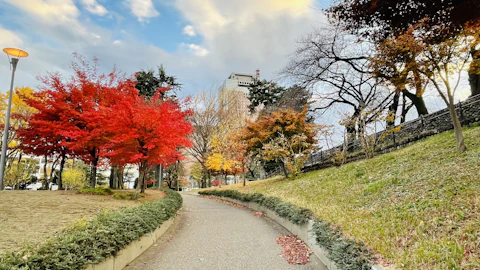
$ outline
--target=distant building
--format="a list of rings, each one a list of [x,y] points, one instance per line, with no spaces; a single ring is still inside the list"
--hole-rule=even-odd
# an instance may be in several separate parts
[[[223,107],[228,111],[229,115],[235,118],[240,119],[244,119],[251,118],[248,107],[250,103],[248,99],[249,89],[250,85],[256,83],[260,78],[260,71],[258,68],[254,74],[240,73],[234,72],[226,79],[220,89],[220,96]]]

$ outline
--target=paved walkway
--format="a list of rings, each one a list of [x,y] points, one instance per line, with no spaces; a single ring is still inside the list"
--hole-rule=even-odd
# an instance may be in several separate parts
[[[187,270],[194,269],[228,270],[239,269],[243,270],[258,269],[284,270],[327,269],[313,254],[310,263],[306,265],[289,265],[281,256],[281,247],[275,242],[275,238],[288,233],[283,227],[267,218],[261,218],[253,216],[253,212],[247,209],[240,209],[211,200],[192,195],[183,195],[184,205],[172,226],[156,243],[129,265],[126,270],[140,269],[144,270],[163,269]]]

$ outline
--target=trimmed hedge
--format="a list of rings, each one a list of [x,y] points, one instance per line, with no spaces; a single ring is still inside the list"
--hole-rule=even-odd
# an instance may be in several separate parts
[[[313,216],[312,212],[308,209],[299,207],[293,204],[286,202],[281,201],[279,198],[273,197],[267,197],[262,194],[258,193],[254,193],[248,194],[239,192],[235,190],[207,190],[198,192],[201,195],[213,196],[222,197],[226,197],[238,200],[245,202],[254,202],[271,210],[275,212],[280,216],[287,219],[293,223],[299,225],[304,224]]]
[[[113,192],[110,188],[98,187],[97,188],[87,187],[88,188],[83,188],[79,190],[79,193],[87,194],[92,195],[112,195],[113,193]]]
[[[334,262],[340,270],[364,270],[371,269],[372,256],[369,250],[364,244],[345,237],[338,229],[336,229],[330,224],[322,220],[314,220],[312,231],[314,234],[318,245],[324,248],[328,251],[328,258]]]
[[[340,230],[336,228],[329,223],[313,216],[312,212],[308,209],[299,207],[275,197],[268,197],[258,193],[242,193],[235,190],[208,190],[202,191],[198,194],[210,196],[225,197],[247,202],[254,202],[275,212],[280,216],[289,220],[295,224],[305,224],[310,219],[314,219],[312,231],[316,239],[317,244],[328,251],[328,258],[334,262],[339,269],[346,270],[362,270],[371,269],[372,256],[369,250],[364,244],[345,237]]]
[[[182,204],[182,198],[177,192],[165,189],[167,196],[158,201],[143,204],[137,207],[123,209],[113,212],[102,212],[89,222],[82,224],[77,224],[61,232],[59,236],[50,240],[35,250],[24,249],[17,252],[11,252],[0,256],[0,269],[83,269],[89,264],[99,263],[109,257],[115,255],[124,247],[146,234],[154,231],[165,221],[173,217]]]

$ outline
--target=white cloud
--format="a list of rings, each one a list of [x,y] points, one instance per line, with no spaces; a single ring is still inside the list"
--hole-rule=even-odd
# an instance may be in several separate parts
[[[82,3],[84,7],[87,11],[91,13],[99,16],[103,16],[107,14],[108,13],[107,9],[103,6],[102,5],[98,4],[96,0],[81,0]]]
[[[185,34],[189,36],[196,36],[196,33],[194,27],[190,25],[188,25],[183,28],[183,34]]]
[[[78,20],[80,12],[72,0],[24,0],[20,1],[14,0],[3,0],[15,7],[27,15],[22,16],[22,25],[27,28],[32,29],[38,29],[37,31],[42,33],[42,35],[53,34],[57,40],[61,41],[70,40],[76,37],[83,37],[76,39],[79,41],[88,40],[92,31],[88,31]]]
[[[202,57],[207,56],[210,52],[206,49],[198,45],[194,44],[188,44],[182,43],[181,45],[182,47],[186,47],[190,53],[196,56]]]
[[[153,4],[152,0],[127,0],[128,5],[131,10],[131,11],[137,18],[139,22],[148,22],[149,18],[160,16],[158,12],[155,8]]]
[[[209,77],[215,77],[218,85],[233,71],[254,73],[257,68],[261,69],[263,78],[274,79],[287,62],[289,57],[295,50],[296,42],[300,37],[309,33],[321,22],[326,22],[325,17],[318,11],[313,8],[315,4],[314,0],[265,0],[261,1],[255,0],[234,0],[230,1],[218,0],[175,0],[175,5],[184,17],[195,30],[196,34],[203,36],[203,43],[196,45],[202,48],[208,48],[208,54],[193,63],[198,66],[202,66],[205,73],[209,72]]]
[[[183,94],[193,94],[201,89],[217,88],[232,71],[253,73],[257,67],[261,69],[262,78],[274,79],[275,72],[282,68],[295,47],[295,41],[301,36],[311,31],[313,26],[323,19],[321,14],[307,6],[298,4],[303,1],[243,0],[201,0],[173,0],[187,24],[191,26],[197,36],[202,36],[202,42],[193,44],[189,43],[181,44],[177,51],[168,53],[159,47],[149,43],[135,35],[120,29],[115,30],[105,29],[88,20],[82,20],[79,11],[74,2],[81,6],[82,0],[5,0],[20,11],[15,17],[22,18],[21,26],[9,32],[21,32],[17,40],[29,45],[24,48],[31,54],[19,67],[17,82],[21,85],[37,86],[38,82],[35,77],[48,71],[59,71],[68,76],[72,52],[77,52],[90,59],[95,56],[100,59],[100,67],[107,73],[114,63],[120,69],[130,74],[141,69],[153,68],[161,63],[165,65],[169,74],[175,75],[184,86]],[[122,0],[139,19],[144,22],[158,14],[151,1]],[[7,89],[9,77],[4,76],[0,78],[0,89]],[[147,11],[140,9],[133,9],[134,3],[147,3]],[[0,32],[1,42],[5,42],[4,33]],[[114,12],[108,12],[114,16]]]
[[[0,25],[0,36],[2,37],[0,40],[0,49],[1,49],[8,47],[19,47],[23,46],[23,41],[18,35],[11,31],[4,28]]]
[[[80,13],[76,6],[73,2],[73,0],[20,0],[22,1],[14,0],[3,0],[6,2],[24,11],[25,12],[40,18],[47,22],[54,23],[71,22],[76,20]]]

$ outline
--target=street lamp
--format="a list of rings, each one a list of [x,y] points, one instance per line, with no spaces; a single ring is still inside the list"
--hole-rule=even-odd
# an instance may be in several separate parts
[[[6,153],[8,141],[8,136],[10,116],[13,91],[14,77],[16,69],[18,63],[20,58],[27,57],[28,53],[22,50],[14,48],[6,48],[2,50],[8,55],[10,64],[12,65],[12,72],[10,89],[5,124],[3,138],[1,153],[0,164],[0,190],[4,190],[4,174],[6,157]]]

